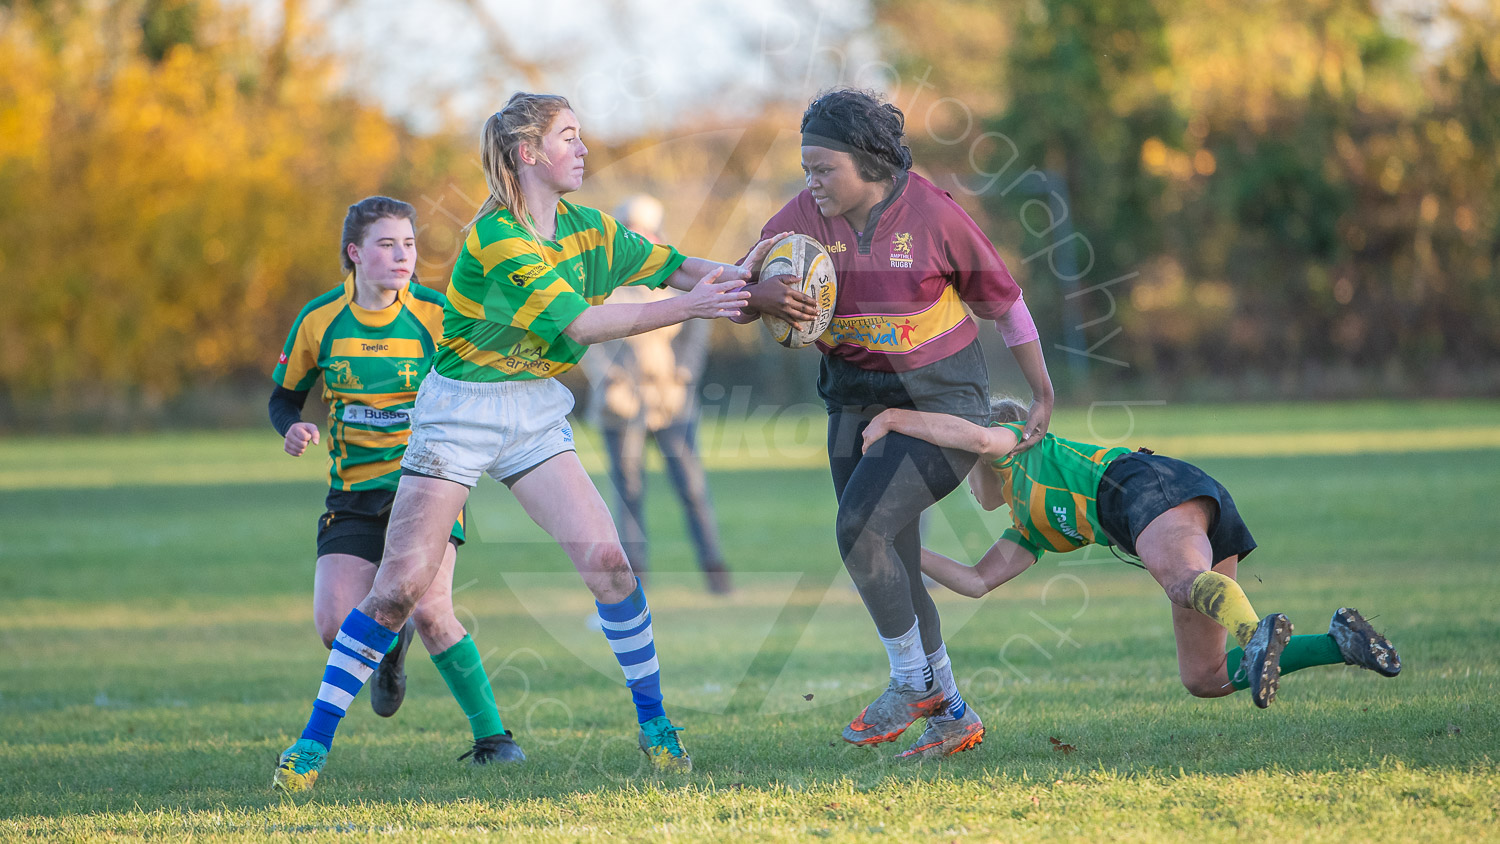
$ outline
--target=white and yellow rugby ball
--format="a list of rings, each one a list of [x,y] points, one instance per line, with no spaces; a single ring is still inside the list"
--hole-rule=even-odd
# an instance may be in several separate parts
[[[801,348],[811,344],[827,330],[831,322],[837,298],[837,283],[831,258],[821,244],[812,237],[802,234],[791,234],[776,242],[763,262],[759,279],[764,281],[780,275],[794,275],[800,280],[793,287],[813,297],[818,302],[819,312],[815,320],[797,324],[767,315],[763,319],[776,342],[788,348]]]

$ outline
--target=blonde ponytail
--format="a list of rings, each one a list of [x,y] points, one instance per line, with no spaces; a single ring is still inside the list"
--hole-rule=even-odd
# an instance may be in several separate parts
[[[481,144],[481,162],[489,194],[465,230],[469,230],[482,219],[502,208],[509,209],[519,225],[537,242],[541,240],[521,189],[519,175],[521,144],[528,144],[533,154],[545,160],[542,150],[542,141],[553,120],[560,111],[572,108],[564,96],[518,92],[511,97],[503,108],[489,117],[483,128]]]

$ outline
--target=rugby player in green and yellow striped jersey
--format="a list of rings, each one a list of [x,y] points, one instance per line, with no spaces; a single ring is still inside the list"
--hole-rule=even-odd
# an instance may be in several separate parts
[[[905,436],[978,454],[981,459],[968,476],[971,492],[985,510],[1009,506],[1013,524],[972,568],[924,548],[922,571],[958,593],[978,598],[1021,573],[1047,551],[1069,552],[1091,544],[1114,546],[1139,559],[1171,599],[1181,680],[1194,696],[1217,698],[1247,687],[1256,706],[1265,707],[1274,699],[1280,674],[1316,665],[1353,664],[1393,677],[1401,670],[1398,654],[1354,609],[1341,608],[1335,613],[1327,635],[1291,636],[1292,623],[1278,612],[1259,618],[1235,579],[1237,563],[1257,547],[1227,490],[1196,466],[1144,450],[1138,452],[1066,440],[1050,433],[1028,451],[1016,450],[1023,437],[1026,407],[1014,399],[998,398],[990,403],[994,420],[988,428],[954,416],[899,409],[882,411],[865,430],[863,446],[868,452],[882,447],[881,438]],[[903,756],[936,756],[938,748],[914,747]],[[1224,629],[1240,643],[1234,650],[1224,653]]]
[[[385,197],[370,197],[350,207],[345,219],[341,260],[347,276],[342,284],[309,302],[296,318],[274,372],[270,415],[289,455],[300,456],[320,438],[317,425],[301,421],[301,411],[311,388],[320,376],[329,412],[330,492],[319,524],[314,593],[314,621],[326,647],[341,654],[340,624],[374,581],[410,430],[410,410],[439,338],[445,298],[441,293],[419,285],[412,277],[417,255],[414,234],[415,211],[409,204]],[[460,516],[436,556],[441,571],[416,606],[412,624],[406,626],[376,670],[370,701],[379,715],[392,716],[405,696],[404,657],[414,627],[470,723],[474,744],[466,757],[480,763],[523,760],[524,755],[503,726],[477,647],[453,613],[452,580],[457,548],[465,539]]]
[[[437,573],[436,559],[446,532],[483,474],[507,484],[530,516],[561,544],[595,599],[606,638],[623,670],[639,726],[638,744],[657,770],[687,772],[692,764],[663,705],[651,614],[602,499],[576,456],[567,416],[573,397],[554,377],[575,365],[588,345],[699,318],[737,317],[750,295],[742,289],[773,242],[764,239],[739,266],[686,257],[669,246],[654,245],[600,212],[563,199],[582,185],[586,152],[577,117],[563,97],[520,93],[486,121],[480,156],[490,194],[474,218],[452,276],[441,344],[415,402],[413,427],[396,496],[383,559],[369,594],[349,615],[341,628],[363,653],[377,653],[411,615],[414,602]],[[360,690],[332,659],[302,738],[284,757],[272,782],[287,791],[304,790],[316,778],[350,693]],[[671,285],[688,293],[651,303],[600,303],[611,290],[626,284]]]

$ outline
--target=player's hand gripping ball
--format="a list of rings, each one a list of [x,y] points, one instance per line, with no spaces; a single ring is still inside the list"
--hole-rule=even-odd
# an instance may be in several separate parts
[[[813,238],[802,234],[791,234],[776,242],[762,263],[759,282],[783,283],[777,276],[792,275],[798,280],[790,285],[817,300],[819,311],[817,319],[795,324],[767,315],[764,321],[777,343],[789,348],[802,348],[822,336],[829,328],[837,298],[837,284],[831,258],[821,244]]]

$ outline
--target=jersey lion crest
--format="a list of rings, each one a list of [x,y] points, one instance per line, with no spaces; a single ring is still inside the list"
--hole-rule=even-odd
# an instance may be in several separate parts
[[[912,235],[909,233],[898,233],[893,237],[892,244],[892,250],[899,253],[910,254],[912,250]]]

